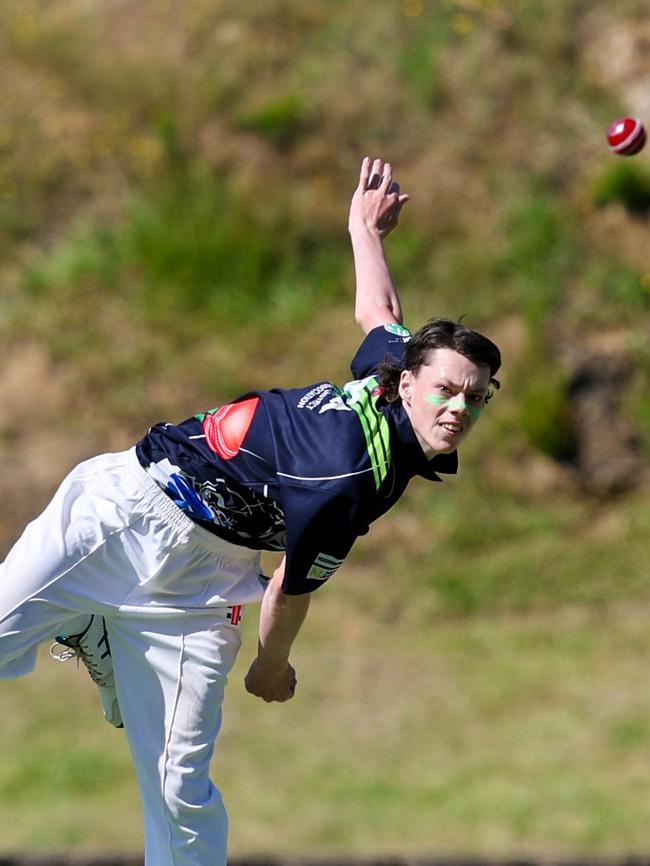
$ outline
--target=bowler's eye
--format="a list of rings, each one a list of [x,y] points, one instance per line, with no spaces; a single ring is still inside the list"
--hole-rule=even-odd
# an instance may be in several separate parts
[[[477,394],[470,394],[469,397],[470,402],[479,405],[483,403],[485,399],[485,394],[475,393]]]
[[[437,386],[437,390],[444,394],[451,394],[451,390],[446,386],[442,384],[438,384]]]

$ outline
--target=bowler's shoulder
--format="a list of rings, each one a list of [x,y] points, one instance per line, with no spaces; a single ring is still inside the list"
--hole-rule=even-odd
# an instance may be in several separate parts
[[[410,330],[402,325],[395,323],[388,323],[373,328],[365,337],[353,358],[351,364],[352,373],[355,379],[361,379],[373,374],[380,363],[387,361],[401,362],[407,344],[411,338],[412,334]]]

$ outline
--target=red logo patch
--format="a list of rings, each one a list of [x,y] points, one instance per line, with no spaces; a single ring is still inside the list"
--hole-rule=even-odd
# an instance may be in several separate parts
[[[239,605],[235,605],[228,608],[227,618],[231,620],[231,624],[236,625],[240,623],[242,616],[243,607]]]
[[[208,446],[224,460],[231,459],[237,455],[248,431],[259,401],[258,396],[243,401],[219,407],[216,411],[205,416],[202,426]]]

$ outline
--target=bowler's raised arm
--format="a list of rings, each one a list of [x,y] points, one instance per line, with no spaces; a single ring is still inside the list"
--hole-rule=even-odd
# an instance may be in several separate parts
[[[392,323],[402,324],[402,312],[399,298],[384,254],[383,238],[396,226],[401,208],[410,196],[398,192],[397,185],[393,183],[391,165],[380,159],[371,160],[367,156],[362,162],[358,186],[351,201],[348,226],[352,244],[356,278],[355,319],[365,333],[380,325]]]

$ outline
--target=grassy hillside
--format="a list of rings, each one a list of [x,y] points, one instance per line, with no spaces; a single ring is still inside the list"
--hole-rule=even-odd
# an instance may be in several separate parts
[[[240,682],[254,645],[254,611],[248,612],[246,648],[233,678],[216,772],[230,804],[235,851],[325,851],[630,852],[649,848],[647,691],[642,678],[648,658],[650,586],[644,569],[650,512],[646,463],[650,438],[648,329],[650,168],[647,152],[628,160],[607,152],[605,127],[624,112],[649,118],[646,4],[525,0],[239,3],[222,0],[80,2],[3,0],[0,77],[0,326],[3,375],[0,379],[0,450],[3,464],[0,539],[4,551],[72,464],[96,451],[127,447],[158,419],[178,420],[253,387],[301,385],[326,376],[343,383],[360,336],[350,314],[353,278],[345,224],[362,155],[387,157],[411,200],[386,248],[411,326],[431,315],[463,316],[502,345],[502,386],[464,453],[460,477],[434,489],[419,483],[358,547],[334,583],[319,592],[296,654],[301,692],[288,706],[266,707],[245,696]],[[1,846],[137,847],[140,837],[136,794],[122,737],[100,723],[92,683],[44,658],[35,676],[3,687],[2,739],[10,753],[0,762]]]

